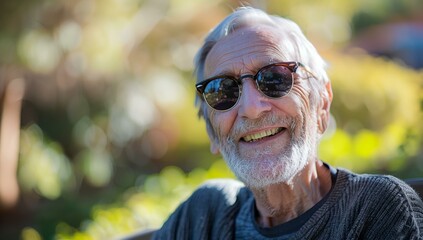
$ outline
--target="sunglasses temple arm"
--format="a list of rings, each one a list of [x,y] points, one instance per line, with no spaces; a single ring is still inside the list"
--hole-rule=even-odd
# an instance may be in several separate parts
[[[313,71],[314,70],[312,70],[307,66],[299,62],[298,61],[298,66],[302,68],[308,73],[314,77],[316,79],[318,79],[316,75]]]

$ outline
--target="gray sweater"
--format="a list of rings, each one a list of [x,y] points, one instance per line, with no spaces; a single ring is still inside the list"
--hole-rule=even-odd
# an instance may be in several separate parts
[[[252,231],[248,239],[373,239],[423,239],[423,202],[411,187],[400,180],[391,176],[356,174],[339,168],[335,183],[325,200],[312,214],[297,231],[287,236],[275,236],[271,238],[260,235],[260,230]],[[238,181],[225,179],[210,181],[200,187],[172,214],[159,231],[154,235],[154,239],[236,239],[241,231],[238,223],[240,210],[245,208],[246,204],[251,204],[253,196],[251,192]]]

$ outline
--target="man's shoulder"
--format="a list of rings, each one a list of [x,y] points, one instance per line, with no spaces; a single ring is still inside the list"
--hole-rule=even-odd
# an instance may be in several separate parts
[[[340,172],[345,181],[353,185],[358,186],[356,185],[367,186],[372,187],[376,189],[394,189],[392,188],[399,189],[412,189],[405,182],[391,175],[371,174],[362,174],[354,173],[344,169],[339,169]]]
[[[234,205],[238,201],[245,201],[251,195],[250,191],[246,188],[242,182],[232,179],[213,179],[207,181],[198,187],[196,191],[192,194],[190,198],[191,202],[195,202],[199,199],[207,200],[211,204],[217,204],[228,207]]]
[[[192,195],[175,210],[165,223],[160,230],[155,233],[154,239],[203,239],[210,236],[230,236],[233,227],[234,217],[241,207],[252,195],[250,191],[240,182],[232,179],[214,179],[206,182],[196,189]]]
[[[338,203],[342,210],[349,209],[350,217],[356,220],[356,222],[360,222],[368,224],[367,229],[385,229],[386,233],[390,232],[391,236],[407,236],[406,239],[416,239],[408,236],[420,236],[423,229],[423,202],[416,192],[407,184],[403,181],[391,175],[363,174],[358,174],[350,172],[346,170],[339,170],[338,176],[343,185],[338,188],[342,199]],[[373,219],[377,219],[377,221],[369,221]]]
[[[382,199],[386,197],[390,197],[399,198],[404,200],[418,197],[417,193],[407,184],[402,180],[390,175],[368,174],[361,174],[353,173],[347,170],[340,169],[340,175],[341,181],[343,181],[345,185],[345,189],[355,193],[358,191],[364,194],[368,198],[373,198]]]

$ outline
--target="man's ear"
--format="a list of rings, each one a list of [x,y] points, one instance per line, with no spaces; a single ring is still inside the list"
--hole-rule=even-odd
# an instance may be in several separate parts
[[[220,154],[220,149],[217,143],[215,142],[217,141],[211,140],[210,146],[210,150],[212,154]]]
[[[213,117],[212,113],[207,111],[207,110],[203,108],[206,107],[204,102],[202,102],[202,109],[199,110],[203,112],[203,117],[205,121],[206,125],[206,129],[208,137],[210,141],[210,150],[212,154],[220,154],[220,150],[216,134],[212,126],[211,119],[209,118]]]
[[[325,89],[327,94],[322,94],[321,96],[321,100],[320,104],[318,108],[318,128],[320,133],[323,134],[327,128],[329,122],[330,110],[330,106],[332,101],[333,95],[331,85],[331,83],[329,82],[325,84]]]
[[[207,135],[208,135],[210,142],[210,150],[212,154],[219,154],[220,152],[220,150],[216,135],[211,125],[211,123],[210,119],[206,119],[205,117],[206,125]]]

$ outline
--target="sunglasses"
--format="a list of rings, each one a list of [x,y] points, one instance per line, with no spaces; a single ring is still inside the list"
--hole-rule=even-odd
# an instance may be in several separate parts
[[[220,111],[224,111],[229,110],[235,106],[239,100],[242,90],[242,79],[247,78],[253,78],[259,91],[269,98],[280,98],[288,94],[293,87],[294,79],[293,72],[294,74],[299,67],[305,67],[304,65],[298,62],[280,62],[267,65],[259,69],[255,75],[243,75],[238,78],[226,75],[220,75],[207,79],[196,84],[197,91],[211,108]]]

